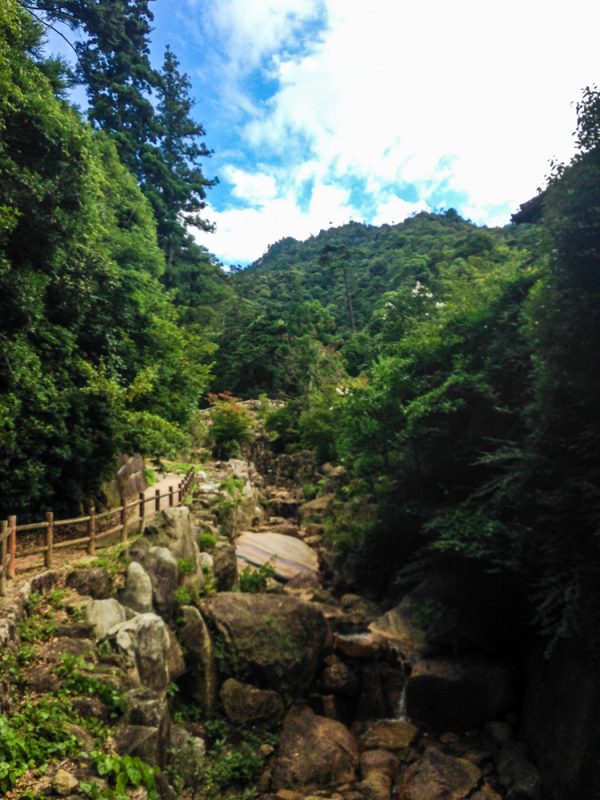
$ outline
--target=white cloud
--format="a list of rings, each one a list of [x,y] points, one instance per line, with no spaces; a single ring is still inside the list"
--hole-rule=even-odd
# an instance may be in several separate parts
[[[533,195],[546,176],[550,158],[569,158],[574,118],[572,102],[579,97],[581,88],[597,79],[597,32],[600,21],[600,5],[578,0],[567,4],[543,0],[504,0],[503,4],[468,0],[418,2],[414,0],[372,0],[369,4],[352,0],[224,0],[213,6],[213,22],[224,36],[231,76],[261,65],[278,87],[266,102],[248,106],[242,139],[263,161],[260,173],[251,175],[232,164],[222,173],[233,185],[232,196],[254,205],[256,212],[231,209],[215,214],[221,231],[207,245],[219,253],[240,252],[247,241],[247,259],[256,257],[259,243],[324,227],[344,214],[360,219],[364,212],[351,206],[346,187],[358,178],[367,193],[373,222],[397,220],[416,209],[439,204],[442,193],[451,191],[467,198],[462,211],[475,220],[495,224],[507,221],[508,211]],[[307,21],[314,21],[324,9],[327,21],[318,37],[299,48]],[[299,198],[306,179],[314,184],[309,210],[301,211]],[[402,200],[402,189],[410,183],[420,198],[415,204]],[[268,166],[269,158],[286,168]],[[236,240],[227,245],[225,235]]]

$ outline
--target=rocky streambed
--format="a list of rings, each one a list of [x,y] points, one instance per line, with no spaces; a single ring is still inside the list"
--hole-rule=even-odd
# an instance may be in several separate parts
[[[295,800],[314,796],[334,800],[532,800],[541,799],[540,777],[515,735],[517,700],[512,670],[474,651],[457,656],[423,618],[423,589],[386,612],[366,597],[333,593],[326,579],[331,567],[323,536],[323,519],[332,500],[327,495],[301,504],[294,489],[265,485],[251,463],[234,461],[211,466],[202,477],[190,508],[169,509],[156,517],[140,538],[116,557],[41,577],[4,608],[4,646],[23,659],[23,634],[30,620],[46,606],[53,622],[38,641],[28,633],[30,650],[17,676],[4,674],[6,717],[20,713],[24,697],[63,696],[72,712],[71,727],[62,729],[70,744],[42,775],[27,769],[6,790],[6,797],[45,796],[116,798],[256,797]],[[110,755],[123,771],[152,767],[152,776],[136,782],[102,769]]]

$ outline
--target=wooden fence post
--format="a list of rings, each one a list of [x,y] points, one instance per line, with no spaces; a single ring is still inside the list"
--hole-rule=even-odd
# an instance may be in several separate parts
[[[169,502],[169,507],[172,507],[174,504],[174,487],[171,485],[168,490],[169,494],[168,500]]]
[[[90,505],[89,509],[88,532],[89,539],[88,546],[88,554],[92,556],[96,554],[96,514],[94,505]]]
[[[0,596],[5,596],[6,592],[7,541],[8,522],[5,520],[0,523],[0,540],[1,538],[0,547]]]
[[[139,507],[139,532],[142,533],[144,529],[145,521],[145,510],[146,500],[144,492],[140,492],[139,495],[140,506]]]
[[[160,511],[160,489],[156,489],[155,492],[155,511],[158,512]]]
[[[51,568],[52,564],[54,537],[54,513],[50,511],[46,513],[47,530],[46,528],[46,550],[44,554],[44,560],[46,568]]]
[[[178,501],[178,505],[181,505],[183,501],[184,497],[183,493],[184,491],[184,480],[183,480],[179,482],[177,491]]]
[[[7,577],[10,579],[14,579],[15,575],[16,563],[17,525],[17,517],[13,515],[8,517],[8,526],[11,532],[10,533],[8,543],[9,562],[8,567],[8,573]]]
[[[128,538],[128,529],[127,531],[128,523],[127,506],[125,497],[121,496],[121,512],[120,516],[121,528],[121,542],[126,542]]]

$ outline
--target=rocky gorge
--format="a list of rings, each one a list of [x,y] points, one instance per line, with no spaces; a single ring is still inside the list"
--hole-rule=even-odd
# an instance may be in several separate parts
[[[6,797],[178,798],[260,797],[264,800],[301,800],[310,796],[338,800],[542,800],[542,782],[524,743],[517,738],[520,708],[518,676],[511,661],[490,657],[483,629],[447,610],[452,581],[434,575],[387,610],[340,581],[323,530],[332,497],[326,492],[306,503],[291,481],[273,485],[249,462],[237,459],[206,464],[189,505],[158,513],[137,540],[107,556],[38,576],[3,604],[0,634],[4,655],[2,664],[3,710],[9,714],[24,695],[35,705],[57,696],[69,713],[57,718],[55,736],[63,742],[42,775],[26,759],[22,770],[0,772]]]

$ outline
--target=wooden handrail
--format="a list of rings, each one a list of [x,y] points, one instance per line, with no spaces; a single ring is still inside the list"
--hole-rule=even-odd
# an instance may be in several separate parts
[[[120,531],[122,542],[126,542],[131,525],[139,522],[139,531],[142,532],[148,517],[160,510],[161,501],[168,497],[168,507],[178,506],[183,503],[196,479],[195,471],[192,467],[179,484],[169,486],[166,492],[161,493],[159,489],[147,498],[144,492],[139,493],[138,498],[130,501],[121,498],[121,504],[117,507],[97,514],[93,505],[88,510],[88,514],[80,517],[61,520],[55,520],[52,511],[46,512],[46,519],[42,521],[18,525],[16,516],[9,516],[7,520],[0,521],[0,597],[6,593],[7,581],[15,577],[17,556],[44,555],[44,565],[49,569],[52,565],[54,551],[86,544],[89,555],[95,555],[97,542]],[[18,534],[37,530],[45,532],[45,544],[19,553],[17,546]],[[54,540],[56,529],[70,525],[85,525],[87,535],[56,542]],[[118,518],[119,522],[108,530],[98,530],[98,522],[112,516]],[[137,509],[137,518],[130,519],[131,509]],[[146,508],[146,504],[150,504],[150,511]]]

